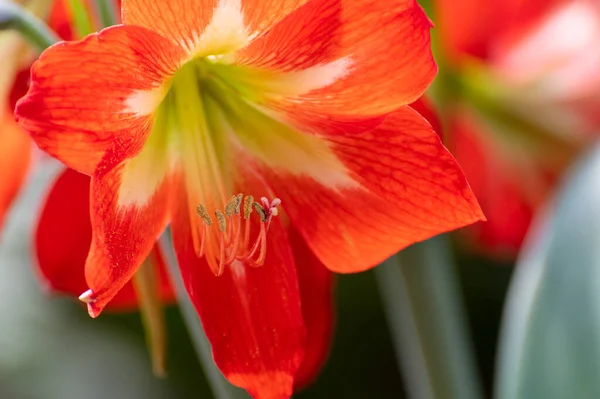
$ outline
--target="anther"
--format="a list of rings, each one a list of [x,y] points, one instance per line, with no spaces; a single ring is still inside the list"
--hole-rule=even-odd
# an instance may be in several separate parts
[[[254,201],[254,197],[251,195],[249,195],[245,197],[244,202],[244,219],[248,219],[250,216],[252,209],[252,205]]]
[[[208,227],[212,225],[212,220],[209,214],[204,206],[200,204],[200,205],[197,206],[196,210],[198,215]]]
[[[255,210],[258,214],[260,218],[263,223],[267,222],[268,218],[266,217],[268,216],[267,213],[261,204],[257,203],[259,202],[255,202],[254,201],[253,206]]]
[[[234,214],[239,215],[241,210],[241,206],[243,197],[243,193],[239,193],[236,197],[235,205]]]
[[[215,213],[217,221],[219,228],[219,229],[223,234],[226,230],[226,220],[224,215],[220,210],[216,210]]]
[[[237,201],[237,195],[236,197],[235,195],[231,197],[226,204],[225,209],[225,215],[228,217],[232,216],[235,212]]]

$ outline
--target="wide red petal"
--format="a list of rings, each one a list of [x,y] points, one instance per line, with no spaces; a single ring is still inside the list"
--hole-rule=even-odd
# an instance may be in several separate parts
[[[27,173],[30,161],[31,151],[31,139],[19,129],[10,112],[0,109],[0,217],[0,232],[2,227],[5,215],[19,190]]]
[[[68,169],[59,176],[53,185],[43,205],[37,227],[35,239],[39,275],[45,285],[51,292],[62,293],[76,298],[88,288],[85,279],[84,267],[92,239],[92,231],[89,212],[89,206],[90,178],[75,171]],[[136,309],[138,304],[137,297],[133,284],[129,282],[120,290],[107,306],[107,310],[114,311],[127,311]],[[175,299],[166,274],[163,256],[156,246],[150,256],[157,267],[160,278],[160,297],[165,302],[171,302]]]
[[[347,273],[361,271],[374,266],[406,246],[433,236],[483,219],[483,215],[459,165],[442,144],[428,123],[410,107],[403,107],[388,115],[378,127],[362,132],[347,133],[343,124],[330,123],[329,128],[321,122],[319,134],[327,140],[331,149],[347,170],[347,176],[354,180],[354,185],[341,179],[339,186],[328,186],[308,176],[289,174],[282,170],[262,169],[270,185],[282,202],[282,206],[313,251],[330,270]]]
[[[196,42],[212,19],[214,11],[220,0],[183,0],[161,1],[135,0],[122,0],[122,20],[125,25],[132,25],[141,26],[156,32],[189,50],[196,48]]]
[[[334,307],[334,275],[319,260],[307,246],[300,234],[293,228],[289,228],[288,232],[298,276],[302,307],[302,313],[306,330],[306,341],[304,358],[295,376],[294,384],[296,389],[302,389],[314,381],[325,363],[329,354],[333,338],[335,320]]]
[[[47,49],[32,66],[30,91],[17,105],[16,114],[20,126],[29,133],[40,148],[64,162],[67,166],[87,174],[91,175],[109,147],[116,145],[119,149],[121,158],[133,155],[140,147],[148,133],[149,115],[153,110],[141,101],[133,101],[142,94],[155,92],[165,80],[175,72],[183,56],[181,49],[155,33],[143,28],[117,26],[89,36],[80,42],[61,42]]]
[[[236,58],[237,62],[255,67],[275,69],[281,71],[286,71],[302,69],[334,60],[339,51],[337,31],[341,29],[342,6],[340,0],[326,0],[309,2],[288,15],[264,34],[238,53]]]
[[[223,274],[219,276],[214,275],[204,257],[198,258],[195,252],[190,225],[190,216],[186,190],[181,187],[176,198],[181,199],[175,209],[172,224],[174,244],[186,288],[202,321],[207,336],[212,345],[213,355],[216,364],[230,382],[247,390],[254,398],[267,399],[281,399],[290,397],[293,389],[294,376],[303,358],[305,333],[300,302],[300,295],[294,261],[286,232],[279,217],[273,220],[267,238],[267,253],[264,265],[260,267],[251,267],[239,261],[225,267]],[[244,192],[252,192],[256,198],[267,194],[265,190],[253,191],[246,186]],[[252,230],[256,232],[259,226],[257,221]]]
[[[125,161],[114,167],[109,164],[113,157],[107,154],[107,161],[99,166],[91,180],[91,204],[92,242],[85,266],[85,277],[90,290],[82,299],[88,303],[88,311],[92,317],[96,317],[106,305],[131,278],[152,249],[156,241],[166,226],[169,216],[171,180],[166,173],[158,180],[156,185],[146,187],[146,182],[133,181],[129,176],[132,169],[141,165]],[[132,189],[137,193],[135,198],[131,197]],[[143,187],[143,198],[139,193]]]
[[[422,9],[415,0],[393,0],[389,1],[367,0],[342,0],[341,29],[336,30],[338,50],[336,59],[346,59],[347,70],[336,77],[334,82],[319,89],[314,90],[295,99],[290,106],[306,108],[316,113],[330,113],[340,115],[375,115],[389,112],[403,105],[409,104],[419,98],[435,77],[437,70],[430,48],[430,31],[431,23]],[[316,0],[314,7],[321,3],[326,4],[330,0]]]
[[[226,29],[222,24],[233,23],[234,13],[239,13],[244,25],[241,29],[251,36],[255,36],[267,30],[273,25],[307,1],[308,0],[177,0],[167,1],[123,0],[122,18],[125,24],[142,26],[159,33],[191,51],[197,49],[209,24],[213,21],[215,29]],[[224,9],[228,10],[218,17],[223,19],[214,22],[213,17]],[[220,7],[221,11],[217,11]]]
[[[250,32],[257,33],[265,32],[281,20],[303,5],[309,2],[309,0],[242,0],[242,8],[244,12],[244,20]]]

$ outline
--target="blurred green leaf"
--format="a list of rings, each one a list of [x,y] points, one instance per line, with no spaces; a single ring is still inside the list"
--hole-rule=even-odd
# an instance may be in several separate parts
[[[496,383],[496,399],[562,398],[600,398],[600,380],[597,375],[600,368],[600,146],[594,149],[575,169],[558,195],[555,202],[535,223],[523,248],[508,295],[501,331]]]

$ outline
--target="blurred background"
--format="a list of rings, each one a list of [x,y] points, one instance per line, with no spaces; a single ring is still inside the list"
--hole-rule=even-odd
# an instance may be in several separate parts
[[[337,277],[335,333],[329,359],[314,383],[293,397],[298,398],[599,398],[600,394],[600,151],[595,142],[600,130],[600,2],[584,0],[429,0],[420,2],[434,22],[433,51],[441,71],[424,100],[414,106],[434,123],[445,143],[462,165],[489,221],[413,246],[373,271]],[[214,381],[201,363],[179,308],[167,308],[168,345],[166,378],[154,377],[139,313],[106,314],[91,320],[81,304],[71,299],[46,295],[35,272],[32,240],[39,207],[61,167],[49,158],[39,158],[7,218],[0,239],[0,399],[142,398],[179,399],[214,397]]]

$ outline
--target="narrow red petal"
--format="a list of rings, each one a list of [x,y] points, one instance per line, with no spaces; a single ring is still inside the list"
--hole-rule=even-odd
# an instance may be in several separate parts
[[[347,174],[356,184],[349,185],[342,181],[342,186],[329,187],[307,176],[293,176],[280,171],[264,170],[270,185],[282,200],[282,206],[313,251],[329,269],[339,272],[357,272],[374,266],[406,246],[433,236],[483,219],[483,215],[459,165],[446,149],[425,119],[408,106],[391,113],[377,128],[361,132],[346,133],[343,124],[330,123],[328,130],[322,122],[320,134],[326,138],[332,150],[347,169]]]
[[[61,42],[47,49],[32,66],[30,92],[17,104],[16,113],[20,126],[30,134],[39,147],[74,169],[91,175],[109,147],[117,142],[123,159],[138,150],[148,131],[150,109],[135,109],[135,102],[130,101],[136,94],[155,91],[177,68],[183,56],[181,50],[162,37],[144,28],[116,26],[89,36],[80,42]]]
[[[299,70],[334,60],[339,51],[337,32],[342,27],[341,20],[342,8],[339,0],[326,0],[309,2],[284,18],[264,34],[238,53],[236,60],[240,63],[262,68],[270,68],[282,71]]]
[[[213,354],[216,364],[230,382],[247,390],[256,399],[278,399],[289,398],[292,393],[295,373],[302,362],[305,334],[300,302],[300,295],[294,261],[286,232],[279,217],[274,219],[267,236],[267,253],[264,265],[259,267],[251,267],[238,260],[226,268],[221,276],[214,275],[204,257],[198,258],[195,252],[190,229],[190,217],[186,191],[182,187],[175,198],[180,198],[172,224],[174,243],[185,285],[202,321],[207,336],[212,345]],[[251,192],[256,198],[268,194],[263,190]],[[259,225],[257,220],[253,227],[256,232]]]
[[[145,198],[135,201],[123,202],[124,193],[131,188],[126,185],[132,182],[124,177],[129,166],[126,161],[114,167],[100,165],[91,180],[91,219],[93,235],[91,247],[85,265],[85,277],[91,292],[81,300],[88,302],[88,311],[92,317],[96,317],[121,288],[127,283],[150,252],[157,239],[167,225],[170,200],[170,178],[165,174],[156,187],[150,187]]]
[[[6,214],[20,188],[27,173],[30,161],[31,147],[31,139],[19,129],[10,112],[0,109],[0,217],[0,232]]]
[[[35,241],[39,275],[43,282],[51,292],[63,293],[76,298],[89,288],[85,280],[84,266],[92,238],[92,231],[89,212],[89,198],[90,178],[70,169],[62,173],[57,179],[51,189],[42,208],[36,231]],[[107,306],[107,310],[114,311],[129,311],[137,308],[138,303],[136,294],[132,283],[127,283],[118,293]],[[151,255],[158,268],[160,279],[160,295],[163,301],[172,303],[174,296],[166,275],[163,257],[156,246]]]
[[[288,232],[298,276],[302,306],[302,313],[306,330],[306,341],[304,358],[295,376],[295,389],[302,389],[314,381],[325,363],[329,354],[333,338],[335,320],[334,307],[334,274],[326,268],[307,246],[304,240],[294,228],[289,228]]]
[[[317,113],[330,113],[340,115],[375,115],[389,112],[403,105],[409,104],[421,96],[436,75],[437,68],[431,53],[430,34],[431,23],[422,9],[415,0],[393,0],[389,1],[367,0],[343,0],[342,4],[341,29],[336,31],[339,50],[337,54],[338,60],[343,58],[348,62],[347,73],[328,86],[309,92],[294,101],[295,105],[310,109]],[[315,0],[319,3],[326,3],[330,0]]]

